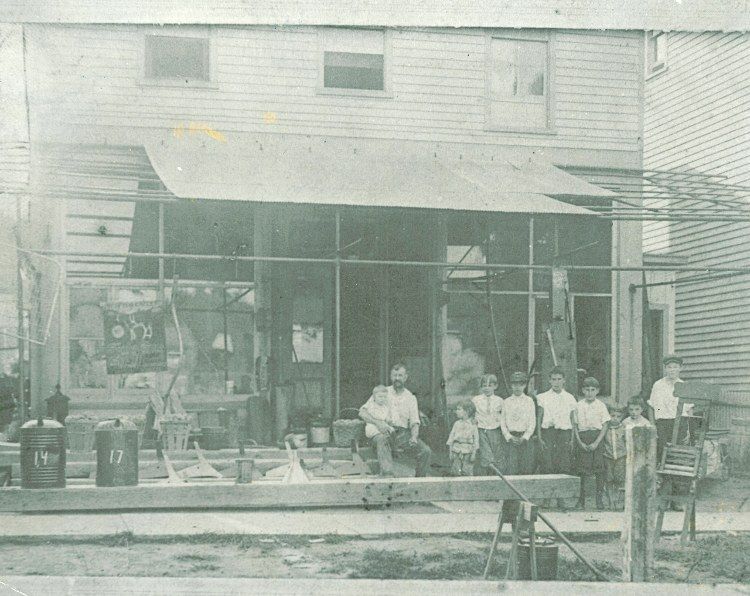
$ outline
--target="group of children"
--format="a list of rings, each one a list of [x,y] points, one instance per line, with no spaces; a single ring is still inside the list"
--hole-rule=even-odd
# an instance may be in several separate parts
[[[578,507],[585,507],[585,478],[592,475],[595,479],[597,508],[603,508],[605,496],[611,508],[619,507],[619,496],[625,480],[625,429],[629,426],[643,426],[651,424],[643,415],[644,407],[639,396],[629,399],[626,418],[622,408],[607,406],[598,399],[599,383],[594,377],[587,377],[582,384],[583,399],[578,401],[564,389],[565,377],[562,369],[556,368],[550,372],[550,389],[536,397],[536,401],[524,393],[528,379],[524,372],[514,372],[510,379],[512,394],[504,399],[494,394],[499,384],[494,374],[481,377],[481,394],[456,407],[456,419],[447,441],[451,463],[451,473],[458,476],[491,475],[497,470],[504,474],[557,473],[562,474],[573,473],[582,477],[582,489]],[[558,499],[558,506],[565,506]]]

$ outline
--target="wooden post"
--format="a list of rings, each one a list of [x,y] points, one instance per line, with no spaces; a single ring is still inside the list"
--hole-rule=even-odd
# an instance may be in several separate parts
[[[649,581],[653,571],[654,531],[657,505],[656,488],[656,429],[649,427],[626,428],[626,471],[624,523],[621,537],[623,550],[623,582]]]

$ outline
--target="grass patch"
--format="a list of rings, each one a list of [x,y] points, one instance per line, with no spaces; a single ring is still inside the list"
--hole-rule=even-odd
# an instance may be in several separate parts
[[[218,571],[222,568],[220,566],[212,563],[199,563],[191,566],[189,570],[192,572]]]
[[[665,576],[671,576],[681,582],[698,581],[697,576],[707,576],[723,581],[730,581],[738,583],[750,583],[750,535],[742,534],[731,536],[723,534],[703,537],[683,547],[672,548],[658,547],[654,556],[658,562],[676,563],[685,571],[680,578],[669,568],[661,566],[656,571]]]
[[[478,579],[482,577],[486,561],[486,552],[480,551],[448,550],[441,552],[422,554],[412,551],[398,551],[367,548],[357,558],[341,562],[336,565],[327,567],[324,571],[330,573],[346,573],[349,578],[376,579],[422,579],[445,580]],[[558,570],[557,579],[561,581],[600,581],[579,561],[559,557],[558,562]],[[497,554],[497,558],[490,575],[492,579],[500,579],[505,577],[508,549],[500,549]],[[615,580],[621,571],[609,562],[596,560],[591,563],[604,574]]]

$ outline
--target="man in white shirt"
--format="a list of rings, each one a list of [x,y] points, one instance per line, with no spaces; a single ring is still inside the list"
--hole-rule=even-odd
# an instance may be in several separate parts
[[[529,441],[536,427],[536,414],[534,402],[524,391],[528,378],[524,372],[514,372],[511,376],[510,380],[512,395],[505,399],[500,417],[500,425],[503,436],[506,442],[505,449],[505,474],[530,474],[533,466],[531,448]]]
[[[426,476],[429,471],[432,451],[419,437],[420,421],[417,398],[404,386],[408,376],[404,364],[397,364],[392,367],[390,374],[392,385],[387,388],[390,405],[391,419],[389,423],[375,418],[369,414],[367,405],[373,397],[359,410],[359,417],[369,424],[373,424],[380,432],[372,438],[376,448],[381,474],[385,476],[393,476],[393,450],[404,451],[416,458],[416,477]]]
[[[567,474],[571,473],[572,426],[571,413],[575,410],[577,402],[574,396],[564,389],[565,377],[563,369],[555,366],[550,372],[550,381],[551,387],[548,391],[537,395],[537,404],[543,409],[542,420],[540,426],[540,444],[542,448],[542,468],[544,474]],[[559,508],[565,508],[564,499],[558,499],[557,503]]]
[[[661,461],[661,454],[666,443],[671,442],[677,413],[679,398],[674,395],[675,383],[682,382],[679,377],[683,360],[678,356],[671,354],[664,357],[663,361],[665,374],[662,378],[656,381],[652,387],[650,398],[647,403],[650,407],[648,412],[650,422],[657,428],[657,461]]]

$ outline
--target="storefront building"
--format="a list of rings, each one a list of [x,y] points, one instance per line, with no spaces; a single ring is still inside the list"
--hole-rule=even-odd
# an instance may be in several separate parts
[[[229,408],[247,413],[247,434],[264,442],[282,433],[295,409],[319,409],[329,417],[360,405],[396,362],[405,362],[422,410],[441,419],[451,403],[472,394],[483,371],[507,378],[513,370],[531,370],[545,347],[553,264],[567,270],[578,367],[601,380],[604,393],[619,401],[640,390],[640,304],[627,290],[641,264],[640,223],[608,221],[595,211],[614,197],[599,181],[641,165],[640,122],[642,34],[625,32],[286,28],[243,27],[175,28],[81,26],[29,28],[27,58],[39,74],[29,81],[32,219],[41,240],[33,247],[58,260],[62,275],[45,277],[62,288],[45,346],[32,350],[33,396],[39,404],[59,379],[75,410],[103,415],[144,409],[149,393],[166,389],[170,372],[180,368],[175,387],[189,409]],[[168,371],[109,375],[104,356],[104,304],[164,303]],[[79,61],[58,50],[76,44]]]

